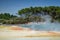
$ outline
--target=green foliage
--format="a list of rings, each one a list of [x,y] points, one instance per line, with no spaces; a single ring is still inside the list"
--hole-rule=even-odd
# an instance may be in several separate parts
[[[11,15],[8,13],[1,14],[3,13],[0,14],[0,19],[5,19],[10,20],[8,19],[13,18],[17,16]]]
[[[50,6],[46,7],[32,7],[19,10],[18,13],[20,15],[25,14],[27,18],[28,16],[29,18],[29,13],[31,13],[30,17],[31,15],[35,15],[36,13],[36,16],[39,12],[40,13],[44,12],[46,15],[46,13],[50,15],[52,18],[52,20],[59,20],[60,18],[60,7],[58,6]],[[26,13],[27,13],[27,14],[26,15]]]

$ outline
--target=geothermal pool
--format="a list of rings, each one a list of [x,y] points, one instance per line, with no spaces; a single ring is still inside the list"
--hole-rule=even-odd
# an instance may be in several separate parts
[[[20,24],[16,26],[20,27],[18,26],[25,28],[31,28],[32,30],[43,31],[55,31],[60,32],[60,25],[57,23],[54,24],[54,23],[49,24],[51,23],[30,23],[28,24]],[[1,37],[3,38],[0,37],[0,40],[60,40],[60,36],[58,37],[32,37],[28,38],[30,37],[25,38],[21,37],[9,37],[5,38]],[[3,34],[7,33],[9,33],[11,36],[11,34],[14,35],[12,33],[16,34],[16,35],[20,33],[20,32],[21,31],[14,33],[16,32],[13,32],[9,31],[11,32],[7,31]],[[9,36],[7,34],[5,35]],[[1,31],[0,33],[1,35]],[[28,32],[28,34],[29,34],[29,33]],[[22,34],[20,34],[20,35],[21,35]]]
[[[32,28],[30,29],[35,30],[46,31],[60,31],[60,24],[58,23],[44,23],[46,22],[42,23],[44,22],[38,22],[40,23],[35,23],[25,24],[21,24],[20,26],[28,28]]]
[[[35,37],[31,38],[10,38],[0,39],[1,40],[60,40],[60,37]]]
[[[50,17],[48,15],[41,18],[45,18],[46,21],[45,22],[31,22],[27,24],[18,24],[18,25],[16,25],[16,26],[18,26],[18,27],[28,28],[31,29],[30,33],[33,29],[34,31],[37,30],[37,31],[47,31],[48,32],[54,31],[60,33],[60,23],[57,23],[57,22],[51,23],[49,20],[50,20]],[[0,37],[0,40],[60,40],[60,36],[59,37],[31,37],[29,38],[28,36],[27,38],[21,38],[19,37],[17,38],[18,37],[14,38],[14,37],[12,37],[10,38],[10,37],[7,38],[2,38]],[[11,36],[14,35],[15,36],[15,35],[20,35],[21,36],[21,31],[13,31],[11,30],[11,31],[9,31],[5,29],[3,32],[1,33],[0,31],[0,36],[1,36],[2,33],[6,35],[7,34],[8,37],[10,33]],[[5,26],[10,26],[11,27],[12,25],[5,25]],[[27,32],[29,34],[29,31],[24,31]],[[4,32],[6,32],[4,33]],[[14,33],[12,34],[12,33]],[[14,26],[15,26],[15,25]],[[6,30],[6,31],[5,31]],[[23,31],[22,31],[23,32]],[[41,32],[40,32],[41,33]],[[6,34],[5,34],[6,33]],[[9,34],[8,33],[9,33]],[[44,35],[44,34],[43,34]],[[59,34],[60,35],[60,34]],[[4,35],[3,35],[4,36]]]

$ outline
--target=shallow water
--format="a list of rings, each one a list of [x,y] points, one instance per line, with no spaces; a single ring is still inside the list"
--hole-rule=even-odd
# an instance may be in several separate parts
[[[40,30],[45,31],[60,31],[60,24],[56,23],[34,23],[30,24],[21,24],[20,26],[33,29],[34,30],[39,30],[42,31]]]
[[[8,38],[0,39],[1,40],[60,40],[60,37],[33,37],[29,38]]]

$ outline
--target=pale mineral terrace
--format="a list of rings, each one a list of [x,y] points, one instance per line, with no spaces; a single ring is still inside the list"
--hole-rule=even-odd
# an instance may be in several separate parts
[[[4,38],[13,37],[53,37],[51,36],[55,37],[58,36],[56,37],[60,37],[60,32],[52,31],[37,31],[26,28],[24,28],[16,26],[6,27],[8,26],[0,26],[0,38]]]

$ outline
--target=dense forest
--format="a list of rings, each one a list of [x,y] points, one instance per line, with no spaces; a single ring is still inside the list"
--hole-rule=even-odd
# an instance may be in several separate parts
[[[60,22],[60,7],[58,6],[50,6],[46,7],[34,7],[26,8],[19,10],[18,11],[18,15],[20,15],[20,17],[14,16],[15,15],[10,15],[10,13],[6,13],[2,14],[1,12],[0,16],[0,23],[5,24],[22,24],[30,22],[44,22],[45,21],[42,17],[41,19],[41,15],[47,15],[51,16],[51,22],[57,21]]]

